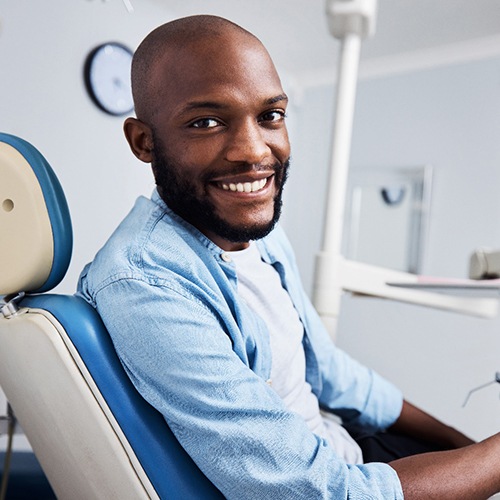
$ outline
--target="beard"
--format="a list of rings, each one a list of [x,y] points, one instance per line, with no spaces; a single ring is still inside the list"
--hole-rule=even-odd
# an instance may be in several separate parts
[[[153,159],[152,167],[159,194],[168,207],[183,219],[199,229],[200,231],[207,230],[230,242],[237,243],[244,243],[265,237],[272,231],[281,216],[283,188],[288,175],[289,165],[289,159],[282,163],[278,161],[272,166],[276,191],[273,201],[273,215],[270,221],[258,224],[248,225],[233,225],[218,214],[216,208],[209,198],[204,187],[203,193],[199,193],[196,184],[189,178],[180,174],[183,170],[182,165],[170,158],[157,138],[154,138]],[[241,174],[252,170],[265,169],[257,165],[247,165],[243,164],[226,173],[233,175]],[[202,186],[206,186],[214,176],[221,172],[211,172],[205,174],[200,180]],[[267,165],[265,170],[270,170]]]

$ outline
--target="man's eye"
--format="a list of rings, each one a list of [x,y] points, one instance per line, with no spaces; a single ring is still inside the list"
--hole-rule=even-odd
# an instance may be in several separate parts
[[[286,113],[284,111],[278,110],[275,110],[264,113],[261,117],[261,121],[270,122],[277,122],[282,120],[286,117]]]
[[[220,125],[220,122],[215,119],[211,118],[205,118],[197,120],[195,122],[191,123],[191,127],[198,128],[212,128],[216,127]]]

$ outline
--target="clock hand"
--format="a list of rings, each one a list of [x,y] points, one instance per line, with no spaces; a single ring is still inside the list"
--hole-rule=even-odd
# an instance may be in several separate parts
[[[130,0],[123,0],[123,2],[126,8],[129,13],[133,12],[134,9]]]

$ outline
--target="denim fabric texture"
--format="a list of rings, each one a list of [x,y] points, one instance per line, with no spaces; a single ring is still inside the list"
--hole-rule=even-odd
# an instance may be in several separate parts
[[[178,440],[208,478],[230,499],[381,499],[386,500],[403,498],[400,482],[394,470],[386,464],[349,465],[340,459],[333,448],[309,430],[302,418],[287,409],[272,387],[270,341],[266,325],[238,298],[236,271],[224,251],[169,209],[155,190],[151,199],[140,197],[131,211],[81,275],[77,293],[97,309],[109,332],[123,366],[141,395],[162,413]],[[263,259],[275,267],[303,322],[307,378],[323,409],[341,417],[344,422],[371,430],[385,429],[397,419],[402,407],[402,394],[393,385],[334,346],[302,287],[291,247],[279,225],[269,236],[257,242]]]

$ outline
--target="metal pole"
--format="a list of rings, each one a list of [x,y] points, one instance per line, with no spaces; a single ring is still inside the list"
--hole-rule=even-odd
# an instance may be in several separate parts
[[[341,40],[340,55],[338,66],[336,88],[336,103],[333,134],[331,149],[331,158],[325,217],[323,231],[322,247],[317,257],[316,263],[313,292],[313,301],[331,336],[334,338],[342,291],[342,285],[339,281],[339,268],[341,260],[342,239],[352,133],[357,81],[361,43],[361,39],[374,33],[375,27],[377,0],[327,0],[326,5],[327,18],[331,34]]]

